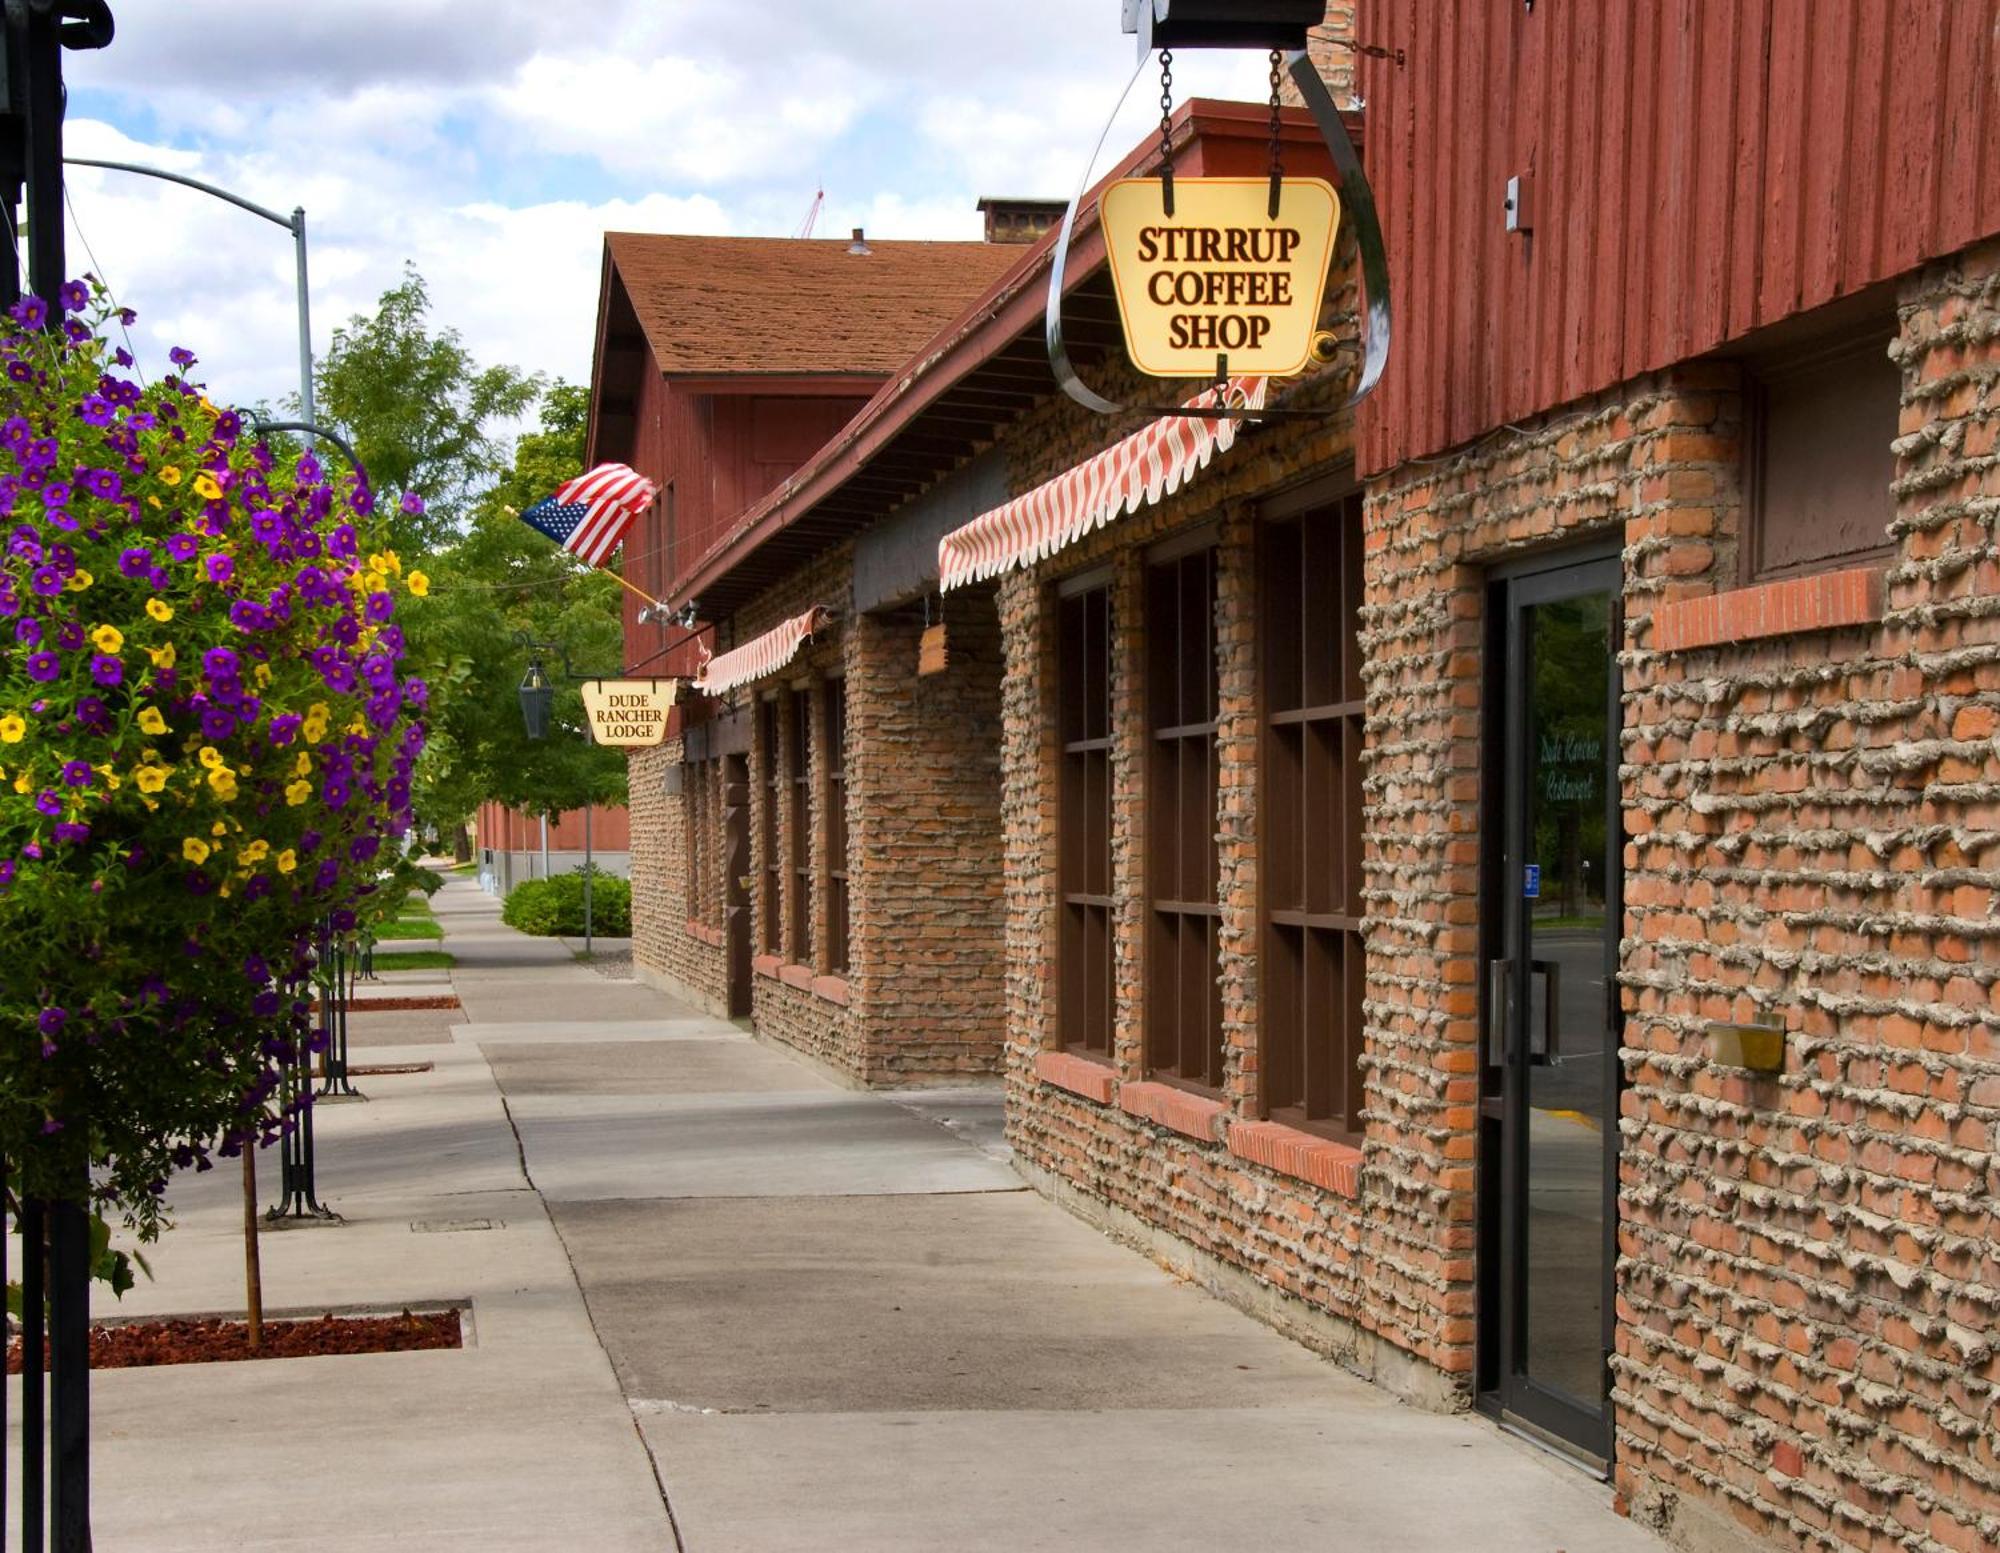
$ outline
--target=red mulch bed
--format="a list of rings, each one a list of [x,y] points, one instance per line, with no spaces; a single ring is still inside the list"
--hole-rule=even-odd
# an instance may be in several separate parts
[[[266,1320],[261,1349],[250,1351],[246,1324],[240,1320],[174,1319],[94,1326],[90,1334],[90,1368],[98,1369],[291,1357],[461,1348],[460,1312],[413,1314],[407,1310],[396,1316],[336,1317],[330,1314],[311,1320]],[[8,1344],[7,1372],[22,1373],[22,1341],[17,1337]]]

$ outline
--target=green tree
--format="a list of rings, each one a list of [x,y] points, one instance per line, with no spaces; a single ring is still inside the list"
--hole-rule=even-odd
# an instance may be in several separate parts
[[[386,514],[397,548],[424,554],[462,534],[482,495],[506,468],[506,448],[497,428],[528,414],[542,392],[542,379],[506,365],[479,366],[454,328],[431,329],[429,292],[418,270],[406,263],[403,280],[383,293],[373,315],[356,315],[337,330],[315,376],[319,415],[349,435],[376,491],[413,490],[423,497],[424,511]]]
[[[588,410],[587,390],[558,380],[541,400],[539,428],[518,437],[513,463],[476,499],[464,534],[428,560],[432,591],[408,620],[412,654],[426,665],[434,690],[430,745],[419,768],[418,808],[425,820],[445,832],[463,823],[480,801],[492,798],[528,812],[551,815],[595,803],[620,804],[627,797],[624,754],[588,742],[578,687],[561,679],[563,652],[578,672],[616,672],[623,646],[619,582],[602,571],[592,571],[519,520],[518,513],[582,471]],[[531,743],[525,736],[517,694],[530,655],[516,636],[555,645],[544,664],[558,686],[548,738]]]

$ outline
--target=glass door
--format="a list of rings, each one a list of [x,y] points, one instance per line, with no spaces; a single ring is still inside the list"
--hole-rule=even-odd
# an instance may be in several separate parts
[[[1621,565],[1616,555],[1516,573],[1494,584],[1490,744],[1500,757],[1490,776],[1486,841],[1488,920],[1482,1077],[1482,1213],[1481,1390],[1490,1410],[1602,1464],[1610,1455],[1608,1358],[1613,1338],[1619,1015],[1616,975],[1621,924],[1617,645]]]

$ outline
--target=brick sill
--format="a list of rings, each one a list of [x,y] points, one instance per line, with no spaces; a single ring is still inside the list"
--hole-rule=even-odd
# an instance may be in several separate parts
[[[1274,1122],[1231,1120],[1227,1129],[1227,1146],[1231,1155],[1351,1199],[1358,1197],[1362,1152],[1355,1147]]]
[[[811,966],[782,963],[776,955],[753,956],[752,967],[755,973],[777,980],[785,985],[841,1007],[848,1007],[850,1000],[849,982],[842,976],[817,974]]]
[[[1875,623],[1882,618],[1884,607],[1884,575],[1880,567],[1869,566],[1778,580],[1703,597],[1658,605],[1651,617],[1651,648],[1666,652],[1689,650],[1777,636]]]
[[[690,920],[685,924],[688,935],[709,946],[719,948],[723,945],[725,936],[722,929],[708,927],[703,924]]]
[[[1229,1109],[1227,1103],[1156,1081],[1137,1081],[1120,1085],[1117,1097],[1119,1107],[1127,1113],[1206,1143],[1222,1142],[1222,1131]]]
[[[1040,1082],[1103,1105],[1111,1104],[1118,1087],[1115,1069],[1103,1062],[1061,1051],[1041,1051],[1036,1056],[1035,1073]]]

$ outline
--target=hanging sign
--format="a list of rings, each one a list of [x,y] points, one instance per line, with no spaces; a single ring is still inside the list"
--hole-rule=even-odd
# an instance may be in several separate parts
[[[926,628],[920,637],[917,672],[920,677],[929,676],[944,672],[948,665],[948,654],[945,623],[940,622]]]
[[[1187,378],[1246,375],[1287,376],[1303,371],[1312,357],[1339,215],[1339,198],[1330,183],[1317,178],[1283,178],[1277,220],[1269,218],[1269,178],[1176,178],[1173,216],[1165,216],[1160,179],[1125,179],[1111,185],[1102,197],[1101,218],[1130,359],[1137,370],[1152,376]]]
[[[660,745],[665,739],[669,712],[674,703],[679,681],[672,679],[643,680],[595,680],[582,682],[581,693],[593,740],[600,745],[632,748]]]

